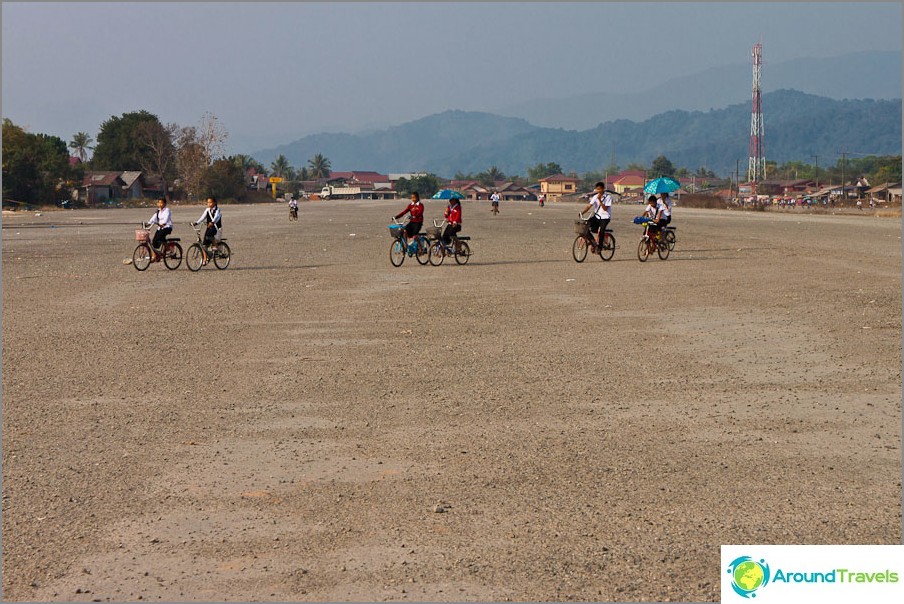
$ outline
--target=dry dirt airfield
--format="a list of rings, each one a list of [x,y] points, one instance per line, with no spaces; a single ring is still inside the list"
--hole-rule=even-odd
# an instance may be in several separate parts
[[[389,264],[388,220],[404,201],[302,203],[300,222],[290,223],[283,205],[223,206],[224,223],[235,256],[228,270],[169,271],[157,263],[143,274],[122,263],[134,246],[134,226],[152,211],[125,209],[4,215],[2,237],[2,497],[2,596],[14,600],[108,600],[715,601],[720,597],[720,543],[891,544],[902,540],[902,247],[900,218],[675,209],[678,245],[669,260],[636,260],[638,206],[616,205],[613,226],[619,244],[612,262],[571,260],[575,205],[506,204],[495,218],[486,203],[464,203],[465,233],[473,236],[470,265],[419,266],[411,257],[398,269]],[[187,248],[200,207],[175,206],[176,231]],[[439,217],[445,202],[427,201],[427,219]]]

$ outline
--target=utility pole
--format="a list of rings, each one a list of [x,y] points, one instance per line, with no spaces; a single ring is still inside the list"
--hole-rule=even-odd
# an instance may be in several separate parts
[[[815,164],[815,170],[816,186],[816,190],[817,194],[819,191],[818,170],[818,155],[813,155],[812,157],[814,158]]]
[[[846,152],[840,152],[842,156],[841,179],[842,199],[846,200],[847,198],[845,186],[845,168]]]

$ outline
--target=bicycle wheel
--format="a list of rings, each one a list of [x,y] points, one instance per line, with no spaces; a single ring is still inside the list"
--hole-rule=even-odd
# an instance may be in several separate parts
[[[170,270],[175,270],[181,265],[183,257],[183,251],[180,244],[176,242],[167,242],[164,254],[164,265]]]
[[[669,251],[673,251],[676,244],[676,236],[674,230],[666,230],[664,234],[665,240],[669,247]]]
[[[580,235],[575,238],[572,249],[574,260],[579,263],[581,263],[586,259],[588,252],[588,247],[586,239]]]
[[[471,253],[469,246],[467,242],[462,241],[460,244],[460,250],[455,253],[455,261],[460,265],[465,265],[468,261]]]
[[[657,247],[657,251],[658,255],[661,260],[665,260],[669,257],[670,249],[668,243],[664,240],[659,240]]]
[[[428,264],[429,260],[429,243],[426,238],[422,237],[418,237],[417,242],[418,246],[416,252],[416,258],[419,264],[424,265]]]
[[[442,244],[438,241],[433,243],[430,247],[428,256],[430,264],[434,266],[438,266],[442,264],[445,258],[445,252]]]
[[[638,247],[637,253],[638,259],[642,262],[646,261],[650,253],[650,242],[648,237],[643,237],[640,241]]]
[[[213,246],[213,261],[217,269],[224,270],[229,266],[231,259],[231,251],[228,245],[225,242],[221,241]]]
[[[401,239],[395,239],[392,243],[389,252],[389,258],[392,265],[398,267],[402,265],[405,259],[406,253],[405,247]]]
[[[616,243],[615,237],[610,233],[606,233],[602,244],[599,250],[599,254],[602,260],[607,261],[611,260],[614,254]]]
[[[193,243],[188,249],[185,259],[188,269],[193,272],[200,270],[203,262],[203,252],[200,243]]]
[[[139,271],[143,271],[147,269],[151,262],[151,251],[149,246],[145,244],[138,244],[132,254],[133,266]]]

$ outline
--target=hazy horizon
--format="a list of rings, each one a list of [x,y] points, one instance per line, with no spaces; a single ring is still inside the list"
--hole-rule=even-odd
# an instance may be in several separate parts
[[[249,153],[319,132],[347,132],[390,127],[450,109],[491,112],[520,102],[587,92],[641,92],[669,79],[719,66],[749,63],[752,44],[763,42],[766,65],[807,57],[824,58],[866,51],[902,51],[902,7],[897,3],[171,3],[46,3],[2,2],[2,115],[19,125],[69,141],[80,130],[94,137],[108,118],[145,108],[165,122],[196,125],[207,110],[217,116],[229,134],[228,153]],[[870,36],[850,35],[866,27]]]

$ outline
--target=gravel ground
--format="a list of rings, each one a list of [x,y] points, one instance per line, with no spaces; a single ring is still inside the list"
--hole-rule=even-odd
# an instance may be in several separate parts
[[[168,271],[158,263],[142,274],[123,262],[135,246],[133,228],[152,211],[127,209],[4,215],[2,236],[3,368],[2,462],[3,597],[14,600],[106,600],[717,601],[721,581],[719,545],[747,543],[831,544],[901,543],[902,232],[900,219],[675,209],[678,244],[669,260],[636,260],[638,206],[616,206],[613,225],[619,243],[613,261],[571,259],[575,205],[505,203],[495,218],[486,203],[465,202],[464,215],[474,254],[468,266],[389,265],[387,220],[404,201],[302,203],[299,223],[290,223],[283,205],[223,206],[224,222],[234,255],[230,268]],[[177,233],[187,248],[199,207],[174,206]],[[444,202],[427,201],[427,219],[440,216]]]

